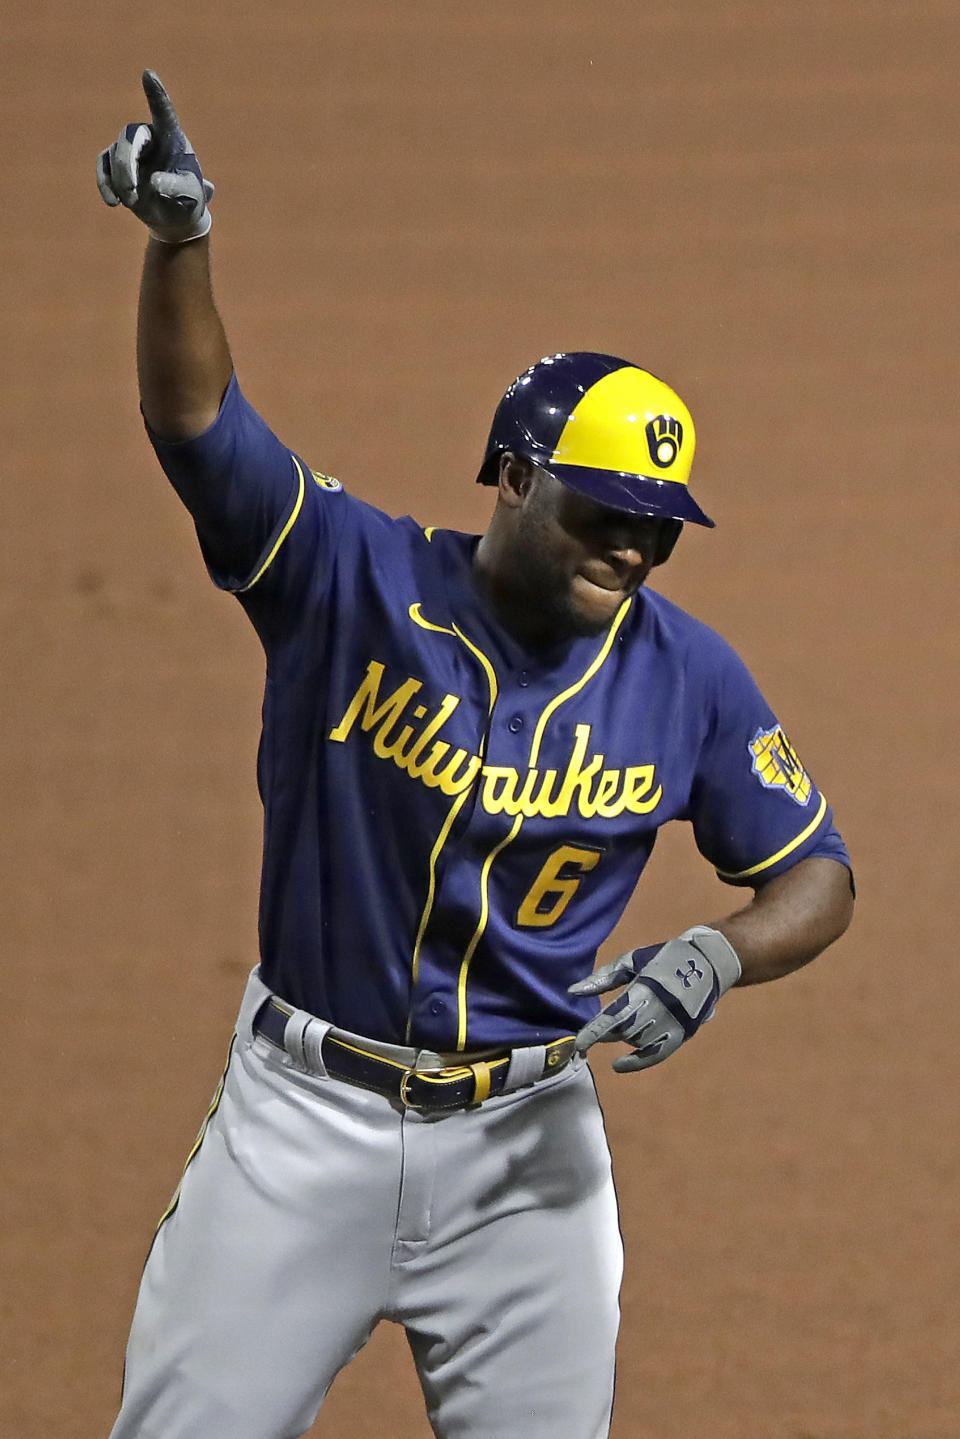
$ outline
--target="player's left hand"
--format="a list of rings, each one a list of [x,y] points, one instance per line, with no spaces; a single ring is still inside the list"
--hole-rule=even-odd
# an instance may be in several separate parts
[[[141,80],[151,113],[151,123],[128,123],[115,143],[97,157],[97,180],[102,199],[112,207],[122,205],[131,210],[148,228],[154,238],[169,244],[178,244],[207,235],[212,222],[208,205],[215,188],[203,175],[194,150],[183,131],[176,112],[164,86],[155,71],[145,69]]]
[[[734,949],[718,930],[697,925],[669,943],[636,949],[606,964],[585,979],[569,986],[569,994],[596,995],[626,985],[621,994],[606,1005],[576,1036],[576,1048],[581,1053],[597,1042],[621,1041],[633,1046],[633,1053],[616,1059],[611,1068],[621,1073],[649,1068],[669,1057],[711,1017],[720,997],[740,979],[741,965]]]

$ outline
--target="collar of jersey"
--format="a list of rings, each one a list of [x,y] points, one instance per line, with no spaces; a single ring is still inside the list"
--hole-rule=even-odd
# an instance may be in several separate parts
[[[577,637],[543,650],[528,650],[498,620],[477,584],[473,567],[473,559],[480,536],[449,530],[433,529],[430,536],[430,544],[436,548],[450,615],[469,638],[479,645],[490,657],[496,668],[547,675],[566,669],[576,669],[582,658],[582,668],[586,667],[597,648],[598,636]],[[632,609],[636,616],[642,607],[642,592],[637,592]],[[439,622],[440,617],[430,614],[425,597],[423,613],[426,619]]]

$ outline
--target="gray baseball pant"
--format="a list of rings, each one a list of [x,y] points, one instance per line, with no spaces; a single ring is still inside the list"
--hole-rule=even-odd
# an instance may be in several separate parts
[[[609,1153],[591,1075],[579,1057],[558,1074],[475,1107],[438,1115],[405,1109],[381,1095],[310,1072],[251,1029],[254,1014],[269,992],[253,972],[221,1091],[147,1260],[128,1344],[123,1402],[111,1439],[295,1439],[309,1428],[335,1375],[359,1351],[381,1318],[401,1323],[406,1331],[434,1430],[439,1439],[604,1439],[610,1426],[622,1251]],[[387,1050],[412,1064],[416,1050]]]

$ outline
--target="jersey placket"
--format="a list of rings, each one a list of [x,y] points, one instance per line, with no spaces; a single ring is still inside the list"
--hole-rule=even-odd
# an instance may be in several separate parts
[[[473,880],[477,909],[476,925],[460,959],[456,979],[456,1036],[453,1048],[462,1053],[468,1046],[468,983],[471,968],[490,918],[490,874],[498,858],[518,836],[524,821],[524,815],[505,816],[500,834],[490,843],[491,819],[476,800],[485,778],[482,769],[469,789],[455,799],[433,850],[430,871],[430,894],[422,916],[417,941],[408,1033],[415,1017],[417,984],[421,977],[427,926],[442,907],[442,890],[454,881],[456,854],[471,848],[483,856]],[[554,712],[586,686],[606,660],[631,604],[625,601],[594,656],[583,672],[551,698],[536,718],[523,693],[528,687],[528,674],[523,670],[507,678],[495,674],[491,663],[460,631],[456,632],[475,654],[483,659],[491,682],[490,723],[482,754],[485,766],[509,768],[523,775],[536,768],[547,725]],[[432,1028],[446,1012],[446,1005],[434,991],[428,1002],[425,1022]],[[442,854],[457,816],[466,808],[468,799],[474,801],[456,843]],[[441,1048],[450,1048],[433,1035],[430,1042]]]

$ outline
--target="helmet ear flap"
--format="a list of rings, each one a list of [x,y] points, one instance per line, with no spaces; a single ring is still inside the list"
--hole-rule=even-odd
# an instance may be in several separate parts
[[[492,486],[498,485],[500,460],[503,453],[503,449],[496,449],[486,457],[477,476],[477,483]]]
[[[654,567],[661,565],[669,559],[678,540],[683,527],[683,522],[678,519],[661,519],[653,563]]]

